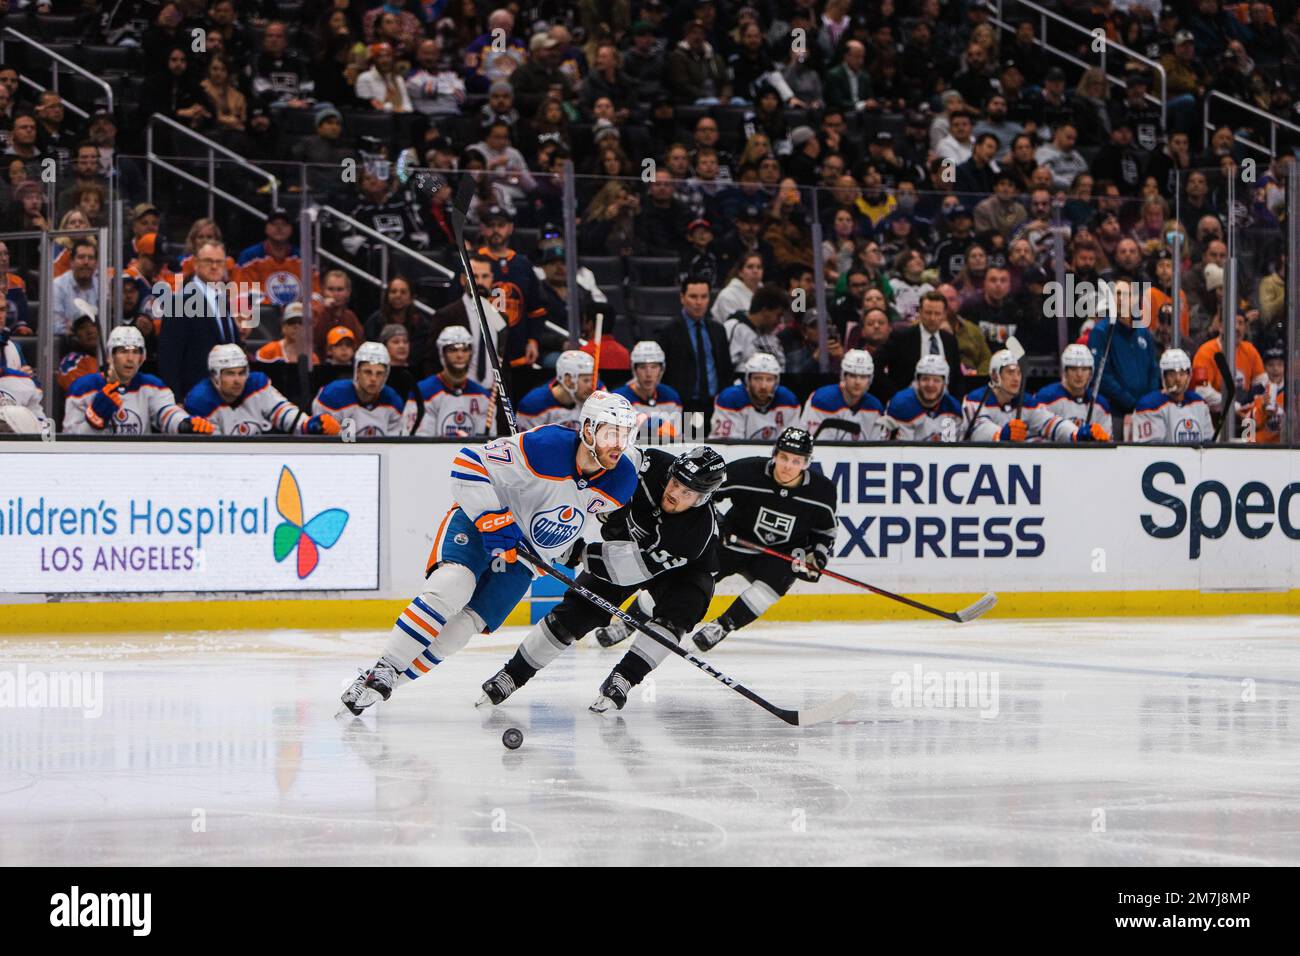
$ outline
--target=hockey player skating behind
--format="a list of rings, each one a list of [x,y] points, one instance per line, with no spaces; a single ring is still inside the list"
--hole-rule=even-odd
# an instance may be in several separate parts
[[[877,423],[877,438],[918,441],[958,442],[961,438],[962,409],[959,402],[947,390],[950,366],[942,355],[925,355],[917,362],[913,385],[896,393],[889,402],[885,414]]]
[[[145,344],[141,332],[133,326],[118,326],[110,332],[107,342],[109,365],[105,373],[93,373],[82,376],[70,385],[62,430],[68,434],[100,434],[139,435],[157,432],[176,434],[211,434],[215,429],[206,420],[189,416],[176,402],[173,391],[158,377],[138,372],[145,359]]]
[[[462,648],[475,633],[496,631],[527,590],[533,576],[528,563],[518,559],[517,549],[524,543],[545,561],[567,555],[581,535],[586,516],[615,511],[628,503],[636,486],[636,466],[623,454],[635,436],[636,419],[626,400],[602,391],[592,393],[583,406],[578,430],[546,425],[479,446],[464,446],[453,460],[450,476],[453,505],[439,527],[428,565],[428,587],[411,601],[394,624],[381,659],[344,692],[341,703],[354,715],[380,700],[387,700],[396,686],[417,678]]]
[[[860,426],[856,437],[843,432],[828,433],[827,438],[863,441],[875,440],[876,424],[885,410],[876,397],[868,393],[874,374],[874,362],[870,353],[860,349],[851,349],[844,353],[841,362],[841,376],[838,384],[830,384],[816,389],[808,398],[803,410],[800,426],[816,437],[820,423],[830,419],[846,420]]]
[[[718,581],[738,572],[751,583],[716,620],[701,626],[692,637],[699,650],[707,651],[732,632],[756,620],[790,589],[796,578],[811,582],[818,581],[833,548],[837,529],[836,509],[838,498],[834,484],[823,475],[810,471],[814,440],[803,428],[789,427],[778,437],[771,458],[756,456],[736,460],[727,465],[727,478],[715,497],[719,504],[729,500],[732,506],[721,520]],[[793,554],[797,560],[793,563],[728,544],[731,535]]]
[[[1191,372],[1191,360],[1183,349],[1169,348],[1160,356],[1159,365],[1163,386],[1163,390],[1150,393],[1139,400],[1133,417],[1132,440],[1139,443],[1169,442],[1195,444],[1211,439],[1215,432],[1207,402],[1197,391],[1190,388]]]
[[[387,348],[378,342],[365,342],[356,349],[353,358],[353,375],[351,379],[338,379],[323,387],[313,401],[313,414],[318,415],[330,414],[341,423],[352,420],[355,437],[398,436],[404,434],[405,426],[403,401],[395,389],[387,384],[391,361]]]
[[[340,430],[339,422],[329,413],[310,416],[288,401],[261,372],[250,372],[247,355],[240,346],[228,343],[214,346],[208,356],[209,377],[194,386],[185,400],[185,408],[190,414],[209,422],[219,435],[256,436],[271,431],[295,434],[338,435]]]
[[[529,391],[518,403],[517,412],[520,428],[530,428],[545,424],[560,424],[572,429],[577,429],[579,414],[587,398],[594,391],[594,359],[591,354],[577,350],[569,350],[561,353],[556,363],[554,380]]]
[[[771,440],[785,427],[796,422],[799,415],[799,403],[793,392],[779,384],[781,368],[776,358],[767,352],[754,352],[741,369],[742,383],[724,388],[715,399],[710,437],[758,440]]]
[[[677,457],[661,449],[644,449],[638,484],[630,505],[605,517],[601,541],[586,546],[579,584],[618,606],[637,591],[648,594],[654,610],[642,617],[655,632],[676,643],[704,617],[712,596],[717,565],[715,519],[708,499],[725,478],[726,464],[716,451],[701,445]],[[500,704],[583,635],[609,619],[606,613],[571,589],[558,606],[533,628],[508,663],[483,685],[481,703]],[[623,708],[629,691],[668,655],[669,650],[639,633],[624,657],[602,684],[592,711]],[[612,626],[626,627],[617,619]]]
[[[1042,433],[1044,440],[1058,443],[1084,441],[1107,441],[1111,439],[1112,424],[1109,401],[1098,393],[1093,409],[1090,438],[1079,434],[1088,415],[1088,408],[1091,397],[1088,387],[1093,372],[1095,361],[1091,351],[1087,346],[1072,342],[1062,353],[1062,380],[1047,386],[1035,395],[1038,406],[1050,415]]]
[[[405,408],[406,426],[409,432],[418,417],[419,422],[412,433],[417,436],[438,437],[464,437],[495,434],[495,397],[489,389],[469,377],[474,337],[466,327],[452,324],[441,331],[434,343],[443,365],[441,372],[420,381],[417,386],[418,400],[423,406],[422,418],[416,405],[416,395],[408,399]]]
[[[630,361],[633,379],[613,391],[628,400],[641,423],[637,441],[649,443],[652,439],[671,440],[681,432],[682,403],[679,394],[673,389],[661,383],[666,364],[665,352],[656,341],[647,340],[636,343],[630,353]]]

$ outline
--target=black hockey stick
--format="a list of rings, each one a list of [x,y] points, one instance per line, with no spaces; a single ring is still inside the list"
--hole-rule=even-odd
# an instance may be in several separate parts
[[[521,556],[539,570],[553,577],[603,611],[617,618],[744,697],[792,726],[808,726],[833,720],[851,711],[856,703],[856,694],[848,692],[830,701],[808,709],[794,710],[778,707],[679,645],[663,637],[611,602],[586,588],[533,553],[526,546],[520,545],[517,550]]]
[[[467,211],[475,193],[472,177],[467,174],[462,180],[453,202],[452,221],[457,249],[468,286],[468,291],[474,303],[482,337],[484,349],[489,358],[494,373],[497,396],[512,434],[519,432],[515,411],[506,390],[499,357],[474,279],[472,267],[464,243],[464,233]]]
[[[1235,377],[1221,348],[1213,357],[1224,383],[1222,414],[1211,443],[1217,443],[1225,423],[1229,414],[1232,414],[1232,406],[1235,401],[1236,393],[1236,386]]]
[[[821,573],[832,578],[864,589],[876,594],[957,623],[966,623],[983,615],[997,603],[997,595],[990,591],[972,605],[955,612],[945,611],[824,568]],[[793,556],[741,538],[735,535],[728,535],[727,544],[739,545],[792,563],[796,560]]]
[[[818,439],[824,430],[842,431],[856,437],[861,435],[862,429],[860,424],[847,419],[837,418],[827,418],[819,424],[813,437]]]
[[[1105,369],[1111,349],[1118,318],[1112,318],[1108,330],[1101,360],[1096,370],[1096,374],[1091,386],[1091,395],[1083,428],[1090,427],[1096,403],[1100,390]]]

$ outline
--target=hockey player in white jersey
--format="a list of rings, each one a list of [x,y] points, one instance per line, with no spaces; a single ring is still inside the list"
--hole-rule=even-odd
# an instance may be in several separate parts
[[[344,422],[353,421],[354,437],[397,436],[404,434],[403,402],[399,395],[387,382],[391,359],[385,346],[376,342],[366,342],[358,347],[354,356],[354,376],[350,379],[338,379],[324,386],[318,393],[313,403],[313,415],[330,414],[346,429]]]
[[[31,412],[38,422],[44,422],[45,418],[42,406],[43,390],[33,375],[18,368],[11,368],[3,364],[4,359],[0,358],[0,406],[14,406],[24,408]]]
[[[962,412],[960,402],[947,391],[949,367],[943,355],[925,355],[919,360],[914,373],[914,385],[898,392],[891,399],[884,414],[877,423],[877,438],[911,441],[956,442],[961,440]]]
[[[110,357],[107,372],[82,375],[69,386],[62,432],[69,434],[99,434],[138,435],[159,432],[173,434],[212,434],[214,427],[202,418],[191,417],[176,402],[171,388],[155,376],[138,372],[145,359],[145,343],[140,331],[133,326],[118,326],[110,332],[106,346]]]
[[[682,403],[679,394],[673,389],[661,383],[666,364],[665,352],[656,341],[646,340],[635,344],[630,354],[630,363],[633,375],[632,379],[613,391],[628,400],[641,423],[638,434],[638,441],[671,440],[681,434]]]
[[[243,349],[236,344],[218,344],[211,349],[208,359],[209,377],[195,385],[185,399],[185,409],[192,415],[208,421],[219,435],[259,436],[271,431],[291,434],[338,435],[340,430],[339,422],[329,413],[310,416],[286,399],[270,382],[263,372],[250,372],[248,359]]]
[[[1183,349],[1169,348],[1160,356],[1159,363],[1163,390],[1149,393],[1138,401],[1133,418],[1132,441],[1140,443],[1165,442],[1195,444],[1212,439],[1215,431],[1207,402],[1195,389],[1190,388],[1191,374],[1191,360]]]
[[[398,616],[381,659],[342,694],[343,706],[354,714],[389,696],[397,685],[416,679],[462,648],[474,634],[496,630],[527,591],[533,575],[527,562],[519,561],[517,549],[524,544],[544,560],[565,557],[581,538],[586,518],[618,510],[630,501],[637,484],[637,466],[624,453],[635,439],[636,419],[626,399],[598,390],[585,401],[577,430],[551,424],[479,445],[462,447],[453,460],[449,480],[454,503],[438,529],[427,569],[428,587]]]
[[[772,441],[787,427],[796,423],[799,417],[799,403],[793,392],[779,384],[781,366],[775,357],[765,352],[754,352],[741,368],[742,383],[724,388],[715,399],[710,437]]]
[[[1095,360],[1088,346],[1072,342],[1062,353],[1062,380],[1046,386],[1035,395],[1037,405],[1050,416],[1040,431],[1042,440],[1059,443],[1086,441],[1111,441],[1112,422],[1109,402],[1103,395],[1097,394],[1090,426],[1086,431],[1082,426],[1088,415],[1090,396],[1088,387],[1094,368]]]
[[[516,410],[520,429],[526,429],[545,424],[560,424],[576,431],[580,414],[586,400],[596,387],[594,381],[595,366],[593,356],[579,350],[566,350],[557,358],[554,380],[529,391],[519,402]]]
[[[414,395],[406,401],[405,414],[407,431],[421,437],[461,437],[495,435],[495,401],[493,392],[469,377],[474,337],[465,326],[451,325],[442,330],[434,343],[443,365],[442,371],[419,382],[416,388],[424,410],[421,417]],[[419,424],[411,430],[418,417]]]
[[[839,383],[820,387],[810,395],[804,406],[800,426],[816,437],[820,425],[829,420],[847,421],[859,426],[858,434],[852,435],[829,427],[825,436],[832,440],[844,440],[871,441],[875,439],[877,422],[885,410],[878,399],[868,393],[874,374],[874,362],[870,353],[861,349],[852,349],[845,352],[841,361],[841,374]]]

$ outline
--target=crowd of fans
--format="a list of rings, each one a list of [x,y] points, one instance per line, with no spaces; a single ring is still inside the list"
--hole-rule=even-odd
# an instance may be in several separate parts
[[[989,437],[975,424],[987,402],[1015,412],[991,437],[1074,441],[1083,421],[1061,430],[1036,412],[1035,394],[1078,378],[1070,342],[1109,359],[1099,385],[1111,437],[1151,438],[1124,424],[1164,391],[1179,406],[1196,395],[1257,440],[1277,440],[1284,401],[1286,185],[1297,142],[1282,128],[1274,157],[1243,143],[1274,141],[1260,117],[1242,112],[1203,140],[1202,103],[1214,89],[1288,120],[1300,61],[1300,3],[1049,2],[1077,25],[1162,63],[1165,86],[1141,62],[1114,52],[1101,67],[1081,69],[1034,42],[1037,23],[1004,4],[1015,32],[994,25],[995,5],[981,0],[764,0],[582,0],[576,5],[272,0],[10,3],[6,16],[50,42],[82,46],[121,92],[112,113],[83,100],[83,120],[55,92],[34,92],[21,59],[0,64],[0,136],[6,175],[3,231],[96,229],[109,223],[110,198],[126,202],[122,276],[112,276],[94,235],[59,239],[52,289],[40,291],[35,242],[1,243],[5,384],[30,374],[23,337],[39,331],[33,300],[47,296],[57,347],[57,417],[67,431],[123,429],[128,393],[168,389],[176,414],[150,396],[139,429],[447,435],[495,428],[490,371],[477,338],[476,295],[496,326],[511,393],[526,422],[563,419],[596,377],[567,345],[573,263],[584,347],[602,384],[633,390],[654,422],[698,414],[711,434],[762,438],[787,418],[856,420],[860,439],[910,437],[907,400],[933,423],[957,406],[957,426],[922,430],[938,440]],[[181,179],[155,172],[152,202],[145,187],[144,129],[156,114],[225,146],[278,177],[279,208],[262,181],[223,163],[218,187],[268,215],[264,223],[227,202],[207,219],[207,196]],[[307,200],[347,212],[323,231],[324,248],[385,281],[377,292],[328,267],[303,284],[296,210]],[[472,177],[473,283],[460,278],[449,201],[462,177]],[[1228,314],[1236,331],[1236,401],[1228,408],[1214,359]],[[194,140],[156,128],[153,150],[198,171]],[[103,343],[96,310],[104,283],[129,337]],[[576,249],[565,249],[565,166],[576,172]],[[1095,37],[1052,28],[1049,41],[1090,61]],[[1225,303],[1228,223],[1236,227],[1236,301]],[[374,232],[447,268],[402,261]],[[1029,353],[1034,378],[1006,366],[1007,346]],[[217,302],[210,291],[229,281],[258,291]],[[176,313],[184,290],[198,289],[199,315]],[[304,301],[310,301],[311,341],[303,334]]]

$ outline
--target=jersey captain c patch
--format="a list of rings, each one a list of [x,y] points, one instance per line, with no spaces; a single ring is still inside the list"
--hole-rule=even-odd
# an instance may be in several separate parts
[[[754,531],[759,540],[768,545],[788,542],[795,523],[794,516],[765,507],[760,507],[755,522]]]

